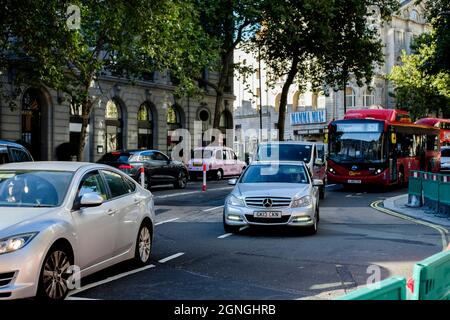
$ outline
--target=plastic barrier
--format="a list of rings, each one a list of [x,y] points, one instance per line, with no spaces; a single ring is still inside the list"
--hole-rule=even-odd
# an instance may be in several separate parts
[[[356,290],[344,296],[336,298],[339,300],[406,300],[406,279],[403,277],[391,277],[373,285],[373,287],[367,287]]]
[[[422,174],[423,178],[422,184],[423,190],[424,201],[423,205],[437,211],[439,206],[439,185],[440,175],[438,174],[426,172]]]
[[[412,300],[450,300],[450,250],[441,252],[415,264],[413,272],[414,286],[414,291],[412,295]]]
[[[439,207],[438,209],[439,213],[444,214],[450,216],[450,175],[442,175],[442,179],[440,183],[439,190]]]
[[[408,195],[408,202],[407,206],[414,207],[420,207],[423,205],[422,192],[422,173],[418,171],[413,171],[412,170],[410,178],[409,176]]]

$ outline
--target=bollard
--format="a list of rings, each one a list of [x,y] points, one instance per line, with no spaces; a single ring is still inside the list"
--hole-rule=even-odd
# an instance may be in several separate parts
[[[140,169],[140,179],[141,185],[144,189],[145,187],[145,170],[143,166],[141,166]]]
[[[203,179],[202,192],[205,192],[206,190],[206,165],[207,164],[203,163]]]

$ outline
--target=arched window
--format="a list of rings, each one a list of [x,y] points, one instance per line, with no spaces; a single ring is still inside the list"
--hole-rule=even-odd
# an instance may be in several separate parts
[[[153,117],[152,112],[150,107],[148,103],[144,103],[139,107],[138,114],[138,149],[153,149]]]
[[[420,17],[418,11],[416,10],[412,10],[410,13],[410,19],[414,21],[418,22]]]
[[[275,100],[275,111],[278,112],[279,112],[280,105],[281,95],[282,94],[277,94]]]
[[[365,108],[368,108],[374,105],[374,100],[375,96],[374,95],[374,91],[370,89],[366,89],[364,92],[363,99],[363,103]]]
[[[178,106],[175,105],[171,106],[167,109],[167,116],[166,120],[167,122],[168,132],[167,141],[168,151],[170,151],[176,146],[179,141],[172,141],[172,133],[176,130],[182,128],[182,122],[180,110]]]
[[[70,149],[70,155],[64,155],[70,157],[66,159],[70,160],[72,156],[73,157],[78,155],[78,150],[80,143],[81,138],[82,116],[82,107],[80,103],[72,102],[70,106],[70,122],[69,127],[70,135],[69,139]],[[61,160],[63,159],[58,159]]]
[[[346,103],[347,107],[355,107],[355,92],[351,87],[347,87],[345,91],[346,91]]]
[[[115,100],[108,100],[106,107],[105,121],[106,129],[106,152],[110,152],[115,150],[119,150],[123,148],[122,139],[122,133],[123,129],[122,114],[120,107]]]

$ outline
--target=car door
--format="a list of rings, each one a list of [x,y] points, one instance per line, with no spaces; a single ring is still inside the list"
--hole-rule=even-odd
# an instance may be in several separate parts
[[[240,166],[239,165],[238,159],[236,155],[233,150],[228,150],[228,151],[230,155],[230,161],[232,164],[230,170],[230,174],[233,175],[239,175],[241,170]]]
[[[315,159],[313,164],[314,168],[314,179],[319,179],[323,181],[325,180],[326,170],[325,152],[325,148],[324,145],[318,144],[316,145],[315,146]]]
[[[114,221],[114,227],[113,252],[113,256],[117,256],[130,250],[132,250],[132,246],[137,236],[137,226],[139,215],[139,201],[135,194],[136,186],[130,181],[126,182],[127,177],[123,176],[119,173],[107,170],[101,170],[103,176],[106,182],[111,198],[108,202],[114,210],[111,215]]]
[[[223,157],[223,165],[224,175],[227,176],[232,175],[233,161],[230,154],[229,150],[225,149],[222,149]]]
[[[170,183],[174,182],[178,177],[178,172],[177,168],[173,165],[172,161],[164,154],[160,152],[156,151],[154,152],[153,153],[153,160],[157,166],[158,174],[161,178],[161,180],[165,182]]]
[[[116,230],[115,225],[116,223],[114,217],[110,214],[115,207],[108,201],[109,197],[104,181],[98,170],[94,170],[87,173],[83,176],[78,185],[78,190],[74,203],[79,202],[84,194],[92,192],[98,193],[106,201],[98,207],[84,208],[71,212],[76,226],[79,257],[79,265],[82,270],[86,268],[108,259],[112,256],[114,247],[114,241]]]

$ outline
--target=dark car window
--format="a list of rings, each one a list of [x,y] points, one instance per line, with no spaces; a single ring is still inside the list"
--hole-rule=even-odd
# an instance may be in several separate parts
[[[441,157],[450,157],[450,148],[446,149],[442,149],[441,152]]]
[[[128,163],[133,155],[132,153],[126,152],[110,152],[112,153],[107,153],[100,158],[99,162],[105,163],[109,162],[113,162]]]
[[[300,161],[309,162],[311,158],[311,145],[293,144],[268,144],[266,145],[261,145],[258,149],[257,160],[275,160],[278,156],[278,160],[283,161]]]
[[[10,162],[8,154],[8,152],[7,148],[0,148],[0,164],[10,163],[8,162]]]
[[[154,160],[161,161],[167,161],[168,159],[165,155],[159,152],[154,152],[153,157]]]
[[[153,153],[148,151],[146,152],[142,152],[139,157],[139,160],[142,161],[151,161],[152,159],[152,157]]]
[[[14,148],[10,148],[14,163],[15,162],[24,162],[31,161],[31,159],[27,153],[25,151]]]
[[[127,178],[124,178],[124,180],[128,187],[130,193],[134,192],[136,189],[136,184],[134,182]]]
[[[216,153],[216,159],[218,160],[222,160],[222,152],[219,150],[217,150]]]
[[[122,178],[121,175],[110,171],[103,171],[106,180],[111,193],[111,197],[114,198],[122,196],[131,192],[130,188],[125,182]]]
[[[87,193],[95,193],[99,194],[105,201],[107,198],[107,194],[106,189],[101,176],[98,171],[94,171],[87,173],[82,179],[78,188],[77,199],[81,199],[82,196]]]

